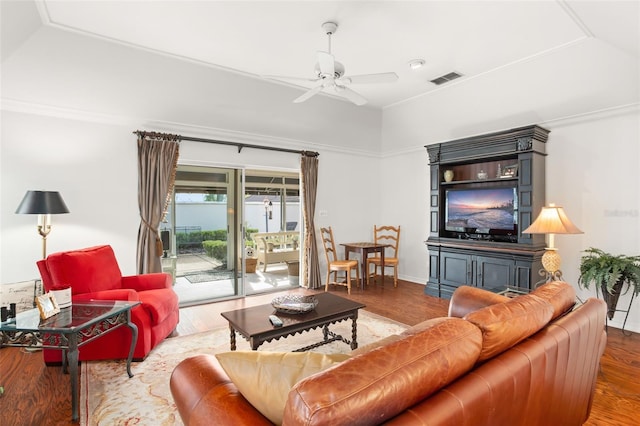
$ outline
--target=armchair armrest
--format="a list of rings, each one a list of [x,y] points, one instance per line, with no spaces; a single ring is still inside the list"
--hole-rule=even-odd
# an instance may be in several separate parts
[[[129,276],[122,276],[122,287],[135,290],[136,291],[141,291],[166,288],[172,288],[172,276],[167,273],[152,273],[148,274],[145,274]]]
[[[139,301],[139,298],[137,292],[131,289],[114,289],[112,290],[106,290],[95,292],[78,294],[73,296],[72,299],[75,303],[76,302],[95,300],[107,300],[130,301]]]
[[[450,317],[457,317],[462,318],[468,313],[476,311],[485,307],[499,303],[503,303],[509,300],[509,298],[480,288],[467,286],[459,286],[454,292],[450,301],[448,315]]]

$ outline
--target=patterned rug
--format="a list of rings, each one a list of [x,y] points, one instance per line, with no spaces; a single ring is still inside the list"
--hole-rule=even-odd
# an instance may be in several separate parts
[[[169,338],[156,347],[143,362],[134,362],[132,366],[133,378],[127,378],[125,361],[99,361],[83,362],[81,366],[80,407],[80,425],[131,425],[168,426],[183,425],[173,401],[169,387],[169,379],[172,371],[181,360],[200,353],[217,353],[229,350],[229,330],[226,326],[214,330],[187,336]],[[361,310],[358,319],[358,344],[362,346],[376,341],[389,335],[403,331],[408,326],[377,315]],[[266,343],[260,346],[260,351],[290,351],[322,340],[322,329],[316,329],[305,333]],[[325,353],[349,353],[350,347],[342,342],[333,342],[314,350]],[[351,336],[351,321],[344,321],[331,326],[331,330],[348,338]],[[237,340],[238,350],[251,350],[248,344],[241,336]]]

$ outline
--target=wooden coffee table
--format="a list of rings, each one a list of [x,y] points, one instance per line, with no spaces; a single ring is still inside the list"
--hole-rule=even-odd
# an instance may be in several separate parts
[[[245,338],[249,343],[252,350],[256,350],[262,343],[321,327],[323,327],[323,341],[299,349],[295,351],[305,351],[339,340],[349,344],[352,350],[357,349],[357,324],[358,310],[365,307],[365,305],[328,293],[320,293],[314,296],[318,299],[318,305],[314,310],[303,314],[287,314],[279,313],[269,304],[220,313],[229,322],[230,334],[230,346],[232,351],[236,350],[236,332]],[[352,335],[350,340],[329,330],[329,325],[349,319],[352,319]],[[283,327],[274,327],[269,320],[269,315],[277,315],[283,322]]]

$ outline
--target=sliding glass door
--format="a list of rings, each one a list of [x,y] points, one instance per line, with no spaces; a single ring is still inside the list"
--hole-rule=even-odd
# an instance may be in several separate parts
[[[246,294],[252,294],[285,289],[299,286],[299,255],[301,244],[301,227],[299,175],[293,173],[271,172],[255,170],[246,170],[245,175],[244,202],[246,238],[244,244],[249,247],[247,255]]]
[[[161,236],[165,250],[163,260],[164,270],[174,274],[174,286],[182,306],[299,286],[298,267],[300,240],[300,208],[298,175],[249,170],[180,165],[177,172],[175,189],[167,218],[161,225]],[[275,248],[265,246],[263,254],[253,234],[270,239],[281,239]],[[258,269],[256,264],[259,259],[263,261]]]
[[[181,306],[199,303],[210,300],[235,297],[242,294],[236,243],[240,222],[235,212],[239,210],[241,199],[238,195],[238,184],[241,171],[234,169],[229,169],[193,166],[178,166],[174,194],[167,219],[161,226],[161,230],[169,241],[165,256],[165,264],[174,271],[175,280],[174,287],[179,296]]]

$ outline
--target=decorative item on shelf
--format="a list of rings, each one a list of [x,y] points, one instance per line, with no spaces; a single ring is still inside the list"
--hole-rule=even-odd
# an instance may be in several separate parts
[[[61,308],[58,305],[54,295],[50,292],[37,297],[36,298],[36,302],[40,315],[41,319],[46,319],[59,313]]]
[[[477,178],[481,180],[484,180],[488,178],[488,173],[483,170],[481,170],[481,171],[477,173]]]
[[[277,297],[272,300],[271,304],[278,312],[288,314],[302,314],[314,310],[318,304],[318,299],[314,296],[286,295],[284,296]]]
[[[42,238],[42,253],[43,259],[46,258],[46,239],[51,229],[51,214],[60,214],[69,213],[69,210],[59,192],[55,191],[27,191],[23,199],[16,210],[16,214],[38,214],[38,224],[37,229]]]
[[[512,178],[517,176],[518,165],[516,164],[512,165],[506,166],[502,168],[502,171],[499,177],[502,178]]]
[[[580,276],[578,280],[578,285],[588,290],[592,283],[596,288],[596,294],[602,293],[602,297],[607,305],[607,317],[612,320],[616,311],[619,295],[626,293],[629,289],[633,290],[622,329],[624,329],[634,297],[640,294],[640,256],[614,255],[592,247],[584,251],[585,255],[582,256],[580,266]],[[621,292],[625,282],[628,286],[626,292]]]
[[[497,168],[496,177],[499,178],[500,178],[502,174],[502,170],[501,165],[502,164],[498,163]]]
[[[453,170],[445,170],[444,174],[444,178],[446,182],[450,182],[453,180],[454,174]]]
[[[562,273],[560,269],[561,259],[554,245],[554,234],[579,234],[584,233],[574,225],[567,216],[563,208],[552,203],[547,207],[543,207],[536,220],[522,233],[526,234],[545,234],[549,235],[549,243],[541,260],[544,269],[540,271],[540,275],[546,278],[541,282],[546,282],[556,280],[562,280]]]

